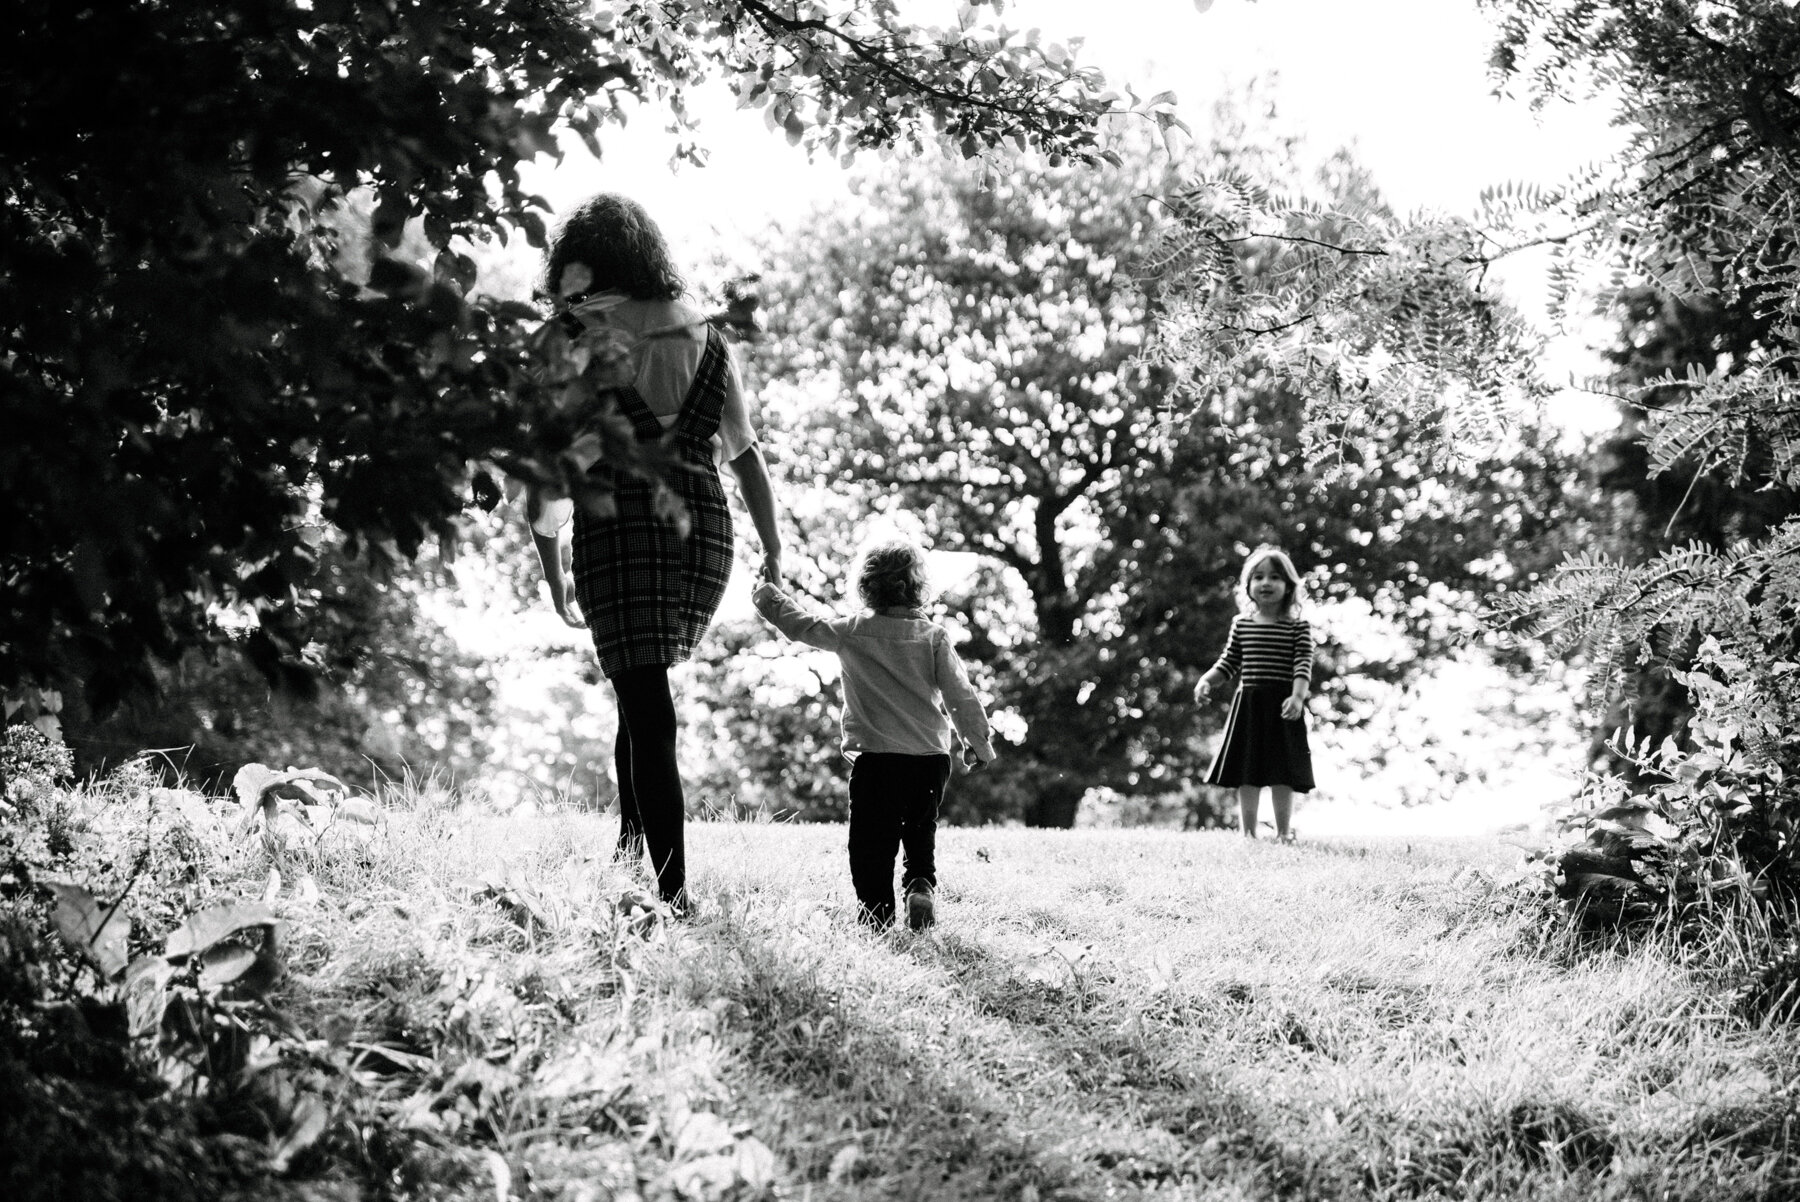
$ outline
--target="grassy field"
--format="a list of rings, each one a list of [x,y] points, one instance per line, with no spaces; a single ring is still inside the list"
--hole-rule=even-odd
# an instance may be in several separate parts
[[[356,1052],[354,1088],[338,1092],[328,1133],[293,1168],[336,1196],[603,1199],[1011,1199],[1566,1198],[1719,1199],[1800,1197],[1794,1130],[1800,1042],[1790,1029],[1756,1029],[1726,1014],[1721,988],[1660,944],[1580,948],[1509,884],[1522,872],[1520,849],[1486,841],[1330,840],[1280,847],[1219,832],[944,830],[940,840],[940,926],[925,935],[866,933],[853,923],[841,828],[738,823],[690,825],[695,915],[673,924],[645,905],[642,878],[610,863],[611,820],[581,816],[503,819],[426,809],[394,815],[371,850],[320,857],[317,901],[280,903],[295,932],[283,1004],[299,1027]]]

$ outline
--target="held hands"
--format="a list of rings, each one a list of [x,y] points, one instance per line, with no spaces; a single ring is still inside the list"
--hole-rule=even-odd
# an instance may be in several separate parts
[[[761,567],[758,574],[758,580],[780,588],[783,582],[780,547],[770,549],[765,549]]]

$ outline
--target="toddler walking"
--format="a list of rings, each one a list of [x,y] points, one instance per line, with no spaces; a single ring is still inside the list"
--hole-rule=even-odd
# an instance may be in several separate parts
[[[1278,839],[1289,841],[1293,792],[1308,792],[1315,786],[1303,710],[1313,671],[1314,642],[1308,621],[1298,615],[1302,603],[1300,578],[1289,556],[1267,544],[1257,547],[1245,560],[1238,591],[1239,614],[1233,618],[1224,652],[1195,686],[1196,702],[1208,701],[1217,682],[1238,681],[1219,749],[1204,779],[1206,784],[1237,788],[1243,835],[1255,838],[1261,789],[1269,789]]]
[[[860,921],[884,929],[895,921],[894,866],[897,849],[904,849],[903,876],[907,927],[919,932],[935,921],[935,824],[956,749],[959,768],[977,769],[995,758],[987,718],[945,629],[922,615],[928,591],[923,551],[910,542],[895,540],[874,545],[862,555],[856,569],[856,591],[868,612],[851,618],[826,618],[812,614],[768,580],[753,593],[756,609],[788,638],[838,654],[842,667],[842,747],[851,762],[848,854]]]

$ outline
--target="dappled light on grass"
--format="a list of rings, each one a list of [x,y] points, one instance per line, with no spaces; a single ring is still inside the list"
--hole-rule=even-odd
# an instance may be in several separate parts
[[[1620,955],[1558,957],[1507,883],[1520,872],[1516,849],[1454,841],[1265,846],[1228,836],[1114,832],[1057,836],[1015,831],[945,831],[941,929],[932,937],[869,937],[804,902],[798,927],[792,902],[742,909],[721,952],[737,971],[696,967],[690,988],[724,990],[759,1095],[774,1085],[772,1146],[808,1149],[797,1165],[845,1188],[844,1197],[885,1196],[933,1181],[959,1198],[1178,1186],[1185,1196],[1587,1196],[1652,1180],[1672,1184],[1671,1197],[1754,1196],[1761,1180],[1794,1178],[1794,1162],[1755,1133],[1779,1122],[1788,1034],[1753,1036],[1709,1007],[1693,978],[1649,942]],[[827,874],[841,833],[827,827],[718,832],[768,844],[767,860]]]
[[[259,899],[282,925],[285,977],[268,998],[280,1020],[252,1016],[255,1094],[266,1118],[247,1171],[413,1199],[538,1194],[725,1202],[759,1198],[1095,1199],[1151,1192],[1176,1198],[1628,1198],[1769,1198],[1800,1185],[1788,1130],[1800,1037],[1785,1023],[1733,1011],[1721,986],[1731,964],[1752,963],[1775,932],[1737,931],[1738,948],[1571,934],[1515,849],[1493,840],[1307,840],[1286,847],[1219,832],[945,829],[939,836],[939,926],[923,935],[858,927],[840,827],[724,818],[689,826],[693,912],[678,920],[656,901],[644,867],[613,861],[614,819],[570,812],[497,817],[441,791],[390,789],[364,838],[322,842],[309,853],[317,891],[264,893],[274,845],[218,838],[232,806],[128,782],[58,818],[64,848],[97,864],[157,833],[133,921],[175,930],[183,915]],[[77,884],[98,907],[119,894],[119,876],[96,872]]]

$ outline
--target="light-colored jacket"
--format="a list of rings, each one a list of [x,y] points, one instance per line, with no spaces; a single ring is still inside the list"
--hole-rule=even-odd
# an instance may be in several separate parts
[[[947,754],[952,750],[951,725],[984,764],[995,757],[987,717],[945,628],[927,619],[871,614],[848,618],[827,618],[813,614],[772,584],[763,582],[752,595],[757,611],[789,638],[839,655],[844,697],[842,720],[843,749],[849,756],[864,751],[922,755]]]

